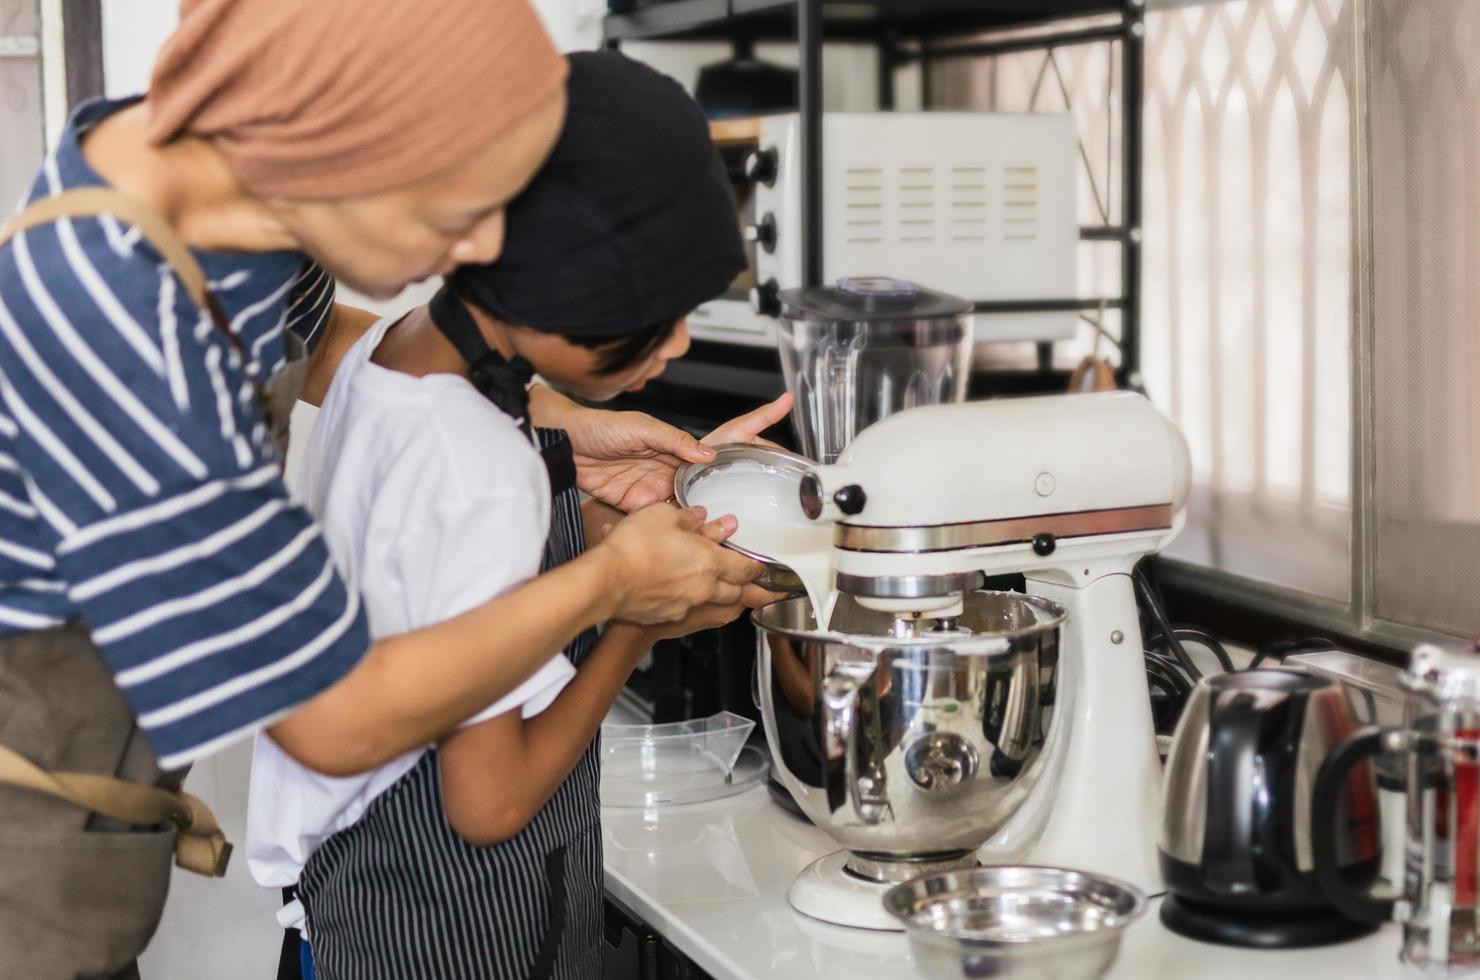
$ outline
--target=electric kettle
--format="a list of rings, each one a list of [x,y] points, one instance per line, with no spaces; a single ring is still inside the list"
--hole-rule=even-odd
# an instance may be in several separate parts
[[[1161,919],[1170,930],[1196,939],[1228,945],[1275,948],[1321,945],[1369,932],[1376,926],[1342,915],[1324,894],[1316,877],[1311,812],[1317,772],[1329,753],[1357,729],[1341,687],[1329,679],[1286,669],[1261,669],[1205,677],[1196,685],[1175,732],[1164,775],[1163,822],[1158,843],[1160,864],[1170,895],[1162,902]],[[1343,797],[1340,827],[1327,843],[1342,874],[1365,884],[1375,879],[1379,866],[1378,802],[1370,764],[1363,761],[1351,770],[1353,792]]]
[[[1432,973],[1460,970],[1472,977],[1480,966],[1480,654],[1424,645],[1414,650],[1403,682],[1408,691],[1407,720],[1403,727],[1365,728],[1342,744],[1319,770],[1312,812],[1317,829],[1334,828],[1338,837],[1348,832],[1342,808],[1353,773],[1378,753],[1400,753],[1405,761],[1406,848],[1403,893],[1396,901],[1373,898],[1360,884],[1348,880],[1322,834],[1317,832],[1316,866],[1324,892],[1344,914],[1374,924],[1394,918],[1403,923],[1402,959]]]

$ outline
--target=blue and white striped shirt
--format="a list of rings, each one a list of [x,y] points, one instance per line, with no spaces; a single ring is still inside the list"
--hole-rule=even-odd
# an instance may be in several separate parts
[[[332,280],[298,253],[232,254],[196,251],[211,288],[247,355],[245,363],[135,228],[105,217],[64,220],[19,234],[0,250],[0,634],[49,628],[79,617],[87,625],[165,768],[174,768],[268,723],[341,678],[369,648],[368,633],[358,597],[341,581],[314,518],[285,491],[251,379],[268,379],[284,364],[284,331],[290,328],[311,343],[323,329],[333,297]],[[82,158],[79,138],[92,125],[128,103],[97,101],[80,107],[30,190],[29,200],[105,181]]]

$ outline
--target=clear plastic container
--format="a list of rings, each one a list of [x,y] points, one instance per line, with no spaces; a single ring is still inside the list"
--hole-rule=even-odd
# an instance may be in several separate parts
[[[656,725],[603,724],[601,742],[602,770],[601,798],[604,805],[649,807],[711,800],[735,794],[765,779],[769,767],[763,753],[745,745],[756,723],[726,710],[707,718]]]

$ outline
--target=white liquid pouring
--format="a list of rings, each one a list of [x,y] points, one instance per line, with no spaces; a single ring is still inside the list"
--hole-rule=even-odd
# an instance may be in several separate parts
[[[799,578],[807,594],[819,629],[826,628],[838,597],[832,547],[833,531],[831,524],[813,523],[801,510],[795,477],[757,466],[743,469],[737,465],[695,483],[686,494],[688,504],[705,507],[712,519],[729,513],[737,517],[738,529],[730,540],[736,545],[791,569]]]

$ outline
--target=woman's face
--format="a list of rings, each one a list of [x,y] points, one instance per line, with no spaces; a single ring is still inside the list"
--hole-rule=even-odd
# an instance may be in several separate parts
[[[644,359],[613,374],[599,372],[603,352],[575,344],[559,336],[524,328],[511,328],[508,336],[517,353],[527,359],[541,377],[555,386],[590,401],[607,401],[625,392],[637,391],[664,372],[669,361],[682,357],[689,350],[690,342],[685,319],[680,318],[667,338]]]
[[[503,246],[505,205],[529,183],[552,149],[561,131],[567,106],[563,86],[522,119],[455,168],[392,191],[327,201],[275,203],[271,205],[305,250],[338,279],[355,290],[378,300],[394,296],[409,284],[450,272],[456,265],[490,263],[499,257]]]

